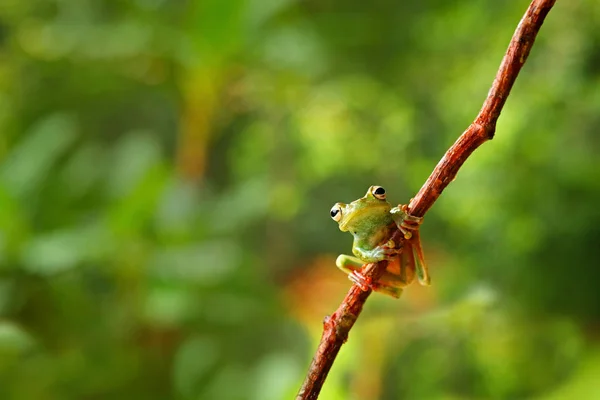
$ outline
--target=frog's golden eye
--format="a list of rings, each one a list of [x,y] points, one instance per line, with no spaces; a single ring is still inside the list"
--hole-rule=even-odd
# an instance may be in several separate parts
[[[334,221],[338,222],[340,221],[342,216],[342,212],[341,208],[339,204],[336,204],[331,208],[330,213],[331,217]]]
[[[374,197],[380,200],[385,200],[386,196],[386,192],[384,188],[380,186],[373,186],[372,189],[372,193]]]

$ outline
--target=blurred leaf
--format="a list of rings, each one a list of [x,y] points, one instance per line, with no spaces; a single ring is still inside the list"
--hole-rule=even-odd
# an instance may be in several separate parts
[[[156,140],[149,132],[136,131],[126,134],[115,144],[113,158],[110,163],[111,171],[110,176],[107,181],[107,191],[112,197],[121,198],[133,191],[134,189],[147,173],[147,171],[159,163],[161,159],[160,148]]]
[[[220,398],[236,400],[243,400],[247,399],[249,394],[250,378],[249,372],[237,364],[233,363],[216,371],[215,376],[208,384],[201,393],[200,398]],[[235,382],[235,384],[230,383]]]
[[[255,29],[259,27],[279,12],[280,12],[291,4],[295,2],[295,0],[248,0],[248,22],[250,27]]]
[[[233,0],[225,2],[217,0],[207,0],[199,3],[192,6],[192,13],[190,13],[192,30],[190,30],[192,34],[191,38],[200,57],[200,62],[210,65],[235,52],[241,43],[241,38],[243,18],[246,8],[246,2],[242,0]]]
[[[12,258],[12,256],[18,253],[21,245],[28,235],[28,220],[20,202],[7,192],[0,183],[0,266]]]
[[[210,225],[216,233],[228,233],[240,228],[259,218],[267,213],[270,199],[269,194],[269,186],[263,179],[253,179],[242,182],[237,186],[229,191],[222,194],[215,203],[213,208],[210,213]]]
[[[32,337],[16,324],[8,321],[0,321],[0,354],[2,354],[4,358],[12,354],[21,354],[30,349],[35,343]]]
[[[225,241],[212,241],[186,246],[170,247],[158,250],[151,259],[149,267],[151,275],[163,279],[174,280],[210,286],[222,282],[238,268],[240,260],[240,248],[233,243]]]
[[[190,292],[184,291],[177,287],[158,287],[150,290],[146,299],[143,312],[144,316],[152,325],[167,326],[176,326],[180,324],[190,317],[191,311],[195,309],[195,302]]]
[[[281,29],[270,34],[265,41],[261,43],[264,61],[270,68],[296,71],[302,75],[306,74],[316,76],[325,69],[326,57],[319,44],[318,38],[310,34],[309,26],[299,26]]]
[[[145,173],[142,179],[129,189],[127,195],[120,199],[114,202],[109,210],[109,222],[116,236],[136,236],[142,232],[144,228],[148,227],[153,220],[159,201],[168,179],[166,168],[160,165],[156,165],[143,172]]]
[[[7,157],[0,167],[0,181],[10,193],[24,199],[34,195],[34,191],[40,186],[49,173],[54,164],[73,142],[75,138],[76,125],[72,117],[65,114],[54,114],[37,123],[19,144]]]
[[[61,172],[61,178],[63,185],[69,196],[76,198],[82,196],[90,191],[94,185],[102,178],[105,172],[105,168],[99,168],[99,166],[106,165],[106,152],[97,143],[91,143],[80,148],[74,151]]]
[[[297,382],[297,377],[302,374],[303,368],[299,365],[295,359],[286,354],[272,354],[263,358],[257,365],[256,369],[255,390],[254,398],[257,400],[278,400],[286,397],[291,387],[298,389],[294,386]]]
[[[199,201],[199,191],[195,186],[178,179],[175,179],[168,183],[159,202],[156,217],[156,221],[157,229],[163,233],[167,234],[184,233],[189,233],[192,229],[189,223],[194,218],[198,211],[197,208]]]
[[[175,389],[186,398],[197,398],[202,381],[205,380],[208,375],[212,375],[215,366],[220,352],[215,342],[209,338],[203,337],[191,337],[179,347],[174,359],[173,378]],[[233,380],[226,384],[232,384]]]
[[[597,377],[600,372],[600,353],[596,347],[588,352],[582,360],[581,364],[575,373],[572,379],[551,393],[540,397],[540,399],[547,400],[556,400],[574,398],[595,398],[600,396],[600,388],[596,385]]]
[[[107,253],[111,248],[111,243],[107,236],[105,231],[98,227],[91,226],[87,227],[56,231],[38,236],[29,241],[23,250],[22,256],[25,270],[44,276],[52,275],[63,272],[78,266],[85,262],[95,261]]]

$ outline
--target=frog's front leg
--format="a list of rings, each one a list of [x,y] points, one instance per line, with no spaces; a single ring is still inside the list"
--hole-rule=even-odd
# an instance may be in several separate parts
[[[356,256],[365,263],[373,263],[386,260],[401,253],[401,249],[395,247],[394,241],[390,240],[378,246],[371,248],[367,240],[355,240],[352,251],[355,256]]]
[[[401,205],[389,210],[398,228],[403,234],[406,240],[407,247],[409,247],[411,255],[406,255],[413,259],[419,282],[423,285],[430,285],[430,278],[427,266],[425,262],[424,256],[420,239],[419,227],[422,222],[423,218],[410,215],[407,210],[407,205]]]
[[[406,281],[402,277],[390,272],[386,271],[377,283],[365,277],[360,271],[364,262],[358,258],[341,254],[336,260],[336,266],[348,275],[348,278],[354,283],[361,287],[363,291],[370,289],[391,296],[395,298],[399,298],[402,292],[402,287],[406,286]],[[396,257],[390,262],[399,262],[398,257]]]

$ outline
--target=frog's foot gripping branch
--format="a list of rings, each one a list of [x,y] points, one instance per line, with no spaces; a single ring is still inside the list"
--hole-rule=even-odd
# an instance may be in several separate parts
[[[414,216],[408,213],[408,205],[400,205],[392,209],[391,213],[396,216],[398,229],[401,231],[405,239],[410,240],[413,236],[413,232],[418,232],[418,230],[423,221],[423,218]]]
[[[403,290],[400,286],[393,285],[388,283],[378,282],[374,282],[373,279],[364,275],[358,270],[354,270],[348,274],[348,279],[361,288],[362,291],[366,291],[370,289],[387,295],[396,298],[400,298]]]
[[[377,283],[373,282],[372,278],[366,277],[359,271],[353,270],[348,275],[348,279],[361,288],[362,291],[366,291],[370,289],[377,290],[378,286]]]
[[[430,278],[427,266],[425,261],[420,238],[419,228],[424,218],[414,216],[408,213],[408,205],[400,205],[390,211],[394,217],[397,226],[404,236],[406,249],[405,256],[408,258],[407,262],[414,265],[419,283],[426,286],[430,285]]]

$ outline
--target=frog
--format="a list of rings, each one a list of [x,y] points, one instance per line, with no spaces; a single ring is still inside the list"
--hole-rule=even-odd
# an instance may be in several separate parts
[[[387,201],[386,191],[383,187],[374,185],[369,188],[364,196],[348,204],[338,202],[331,208],[330,213],[331,218],[338,223],[339,229],[344,232],[350,232],[354,238],[352,248],[353,256],[342,254],[337,257],[336,266],[348,275],[349,279],[363,290],[374,290],[398,299],[404,288],[413,282],[416,276],[420,284],[427,286],[430,282],[429,272],[425,262],[418,229],[423,219],[412,215],[408,211],[408,205],[399,205],[394,207]],[[387,267],[381,278],[374,282],[364,276],[361,271],[363,264],[380,262],[384,260],[388,261]],[[394,241],[390,239],[395,230],[400,230],[404,238],[398,247]]]

